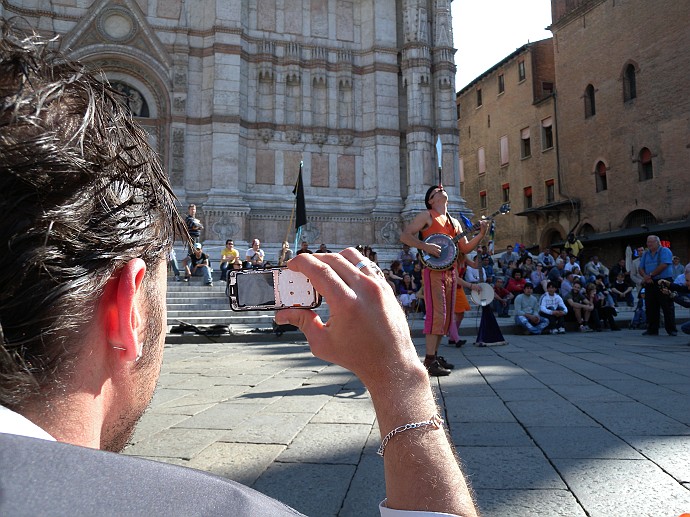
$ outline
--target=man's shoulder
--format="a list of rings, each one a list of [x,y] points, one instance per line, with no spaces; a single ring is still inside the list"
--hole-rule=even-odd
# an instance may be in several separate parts
[[[0,469],[0,515],[101,515],[105,509],[118,509],[118,513],[125,515],[150,515],[153,508],[157,514],[197,515],[299,515],[296,511],[277,501],[235,482],[192,469],[55,442],[0,433],[0,454],[4,463],[13,467]],[[40,487],[30,491],[29,486]]]

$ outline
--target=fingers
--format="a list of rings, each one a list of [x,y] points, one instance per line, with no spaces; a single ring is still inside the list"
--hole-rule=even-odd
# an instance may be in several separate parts
[[[355,275],[360,273],[351,263],[336,254],[301,254],[287,262],[287,268],[299,272],[308,277],[318,292],[327,299],[355,299],[355,292],[350,288],[346,280],[354,281]],[[350,263],[351,271],[347,271],[347,264],[336,264],[340,260]],[[338,274],[338,269],[343,275]]]

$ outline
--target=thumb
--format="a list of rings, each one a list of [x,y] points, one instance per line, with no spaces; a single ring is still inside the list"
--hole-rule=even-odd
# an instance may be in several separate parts
[[[323,332],[324,324],[321,319],[314,311],[305,309],[284,309],[276,312],[275,317],[276,323],[280,325],[289,324],[296,326],[304,333],[308,341],[316,340],[320,332]]]

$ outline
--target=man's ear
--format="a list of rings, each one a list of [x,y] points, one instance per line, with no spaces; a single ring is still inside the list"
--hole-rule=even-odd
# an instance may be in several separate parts
[[[116,275],[112,277],[107,286],[105,295],[106,311],[106,322],[107,344],[117,352],[121,352],[122,359],[129,361],[137,361],[141,355],[142,344],[139,340],[139,330],[142,320],[139,309],[139,298],[146,269],[146,265],[143,260],[138,258],[128,261]]]

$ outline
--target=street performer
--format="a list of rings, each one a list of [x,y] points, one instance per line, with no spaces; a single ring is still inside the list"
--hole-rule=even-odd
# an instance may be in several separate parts
[[[427,267],[423,271],[423,279],[426,313],[424,332],[426,340],[426,348],[424,364],[431,376],[448,376],[453,366],[437,354],[442,337],[448,333],[452,322],[457,280],[454,266],[447,270],[433,270]],[[441,248],[436,244],[426,243],[422,240],[433,234],[441,233],[453,238],[461,231],[459,222],[447,213],[448,195],[442,185],[429,187],[425,196],[426,210],[418,214],[404,229],[400,239],[403,243],[436,257],[440,256]],[[466,237],[461,238],[457,243],[461,256],[474,250],[485,235],[491,223],[482,220],[479,233],[469,241]]]

